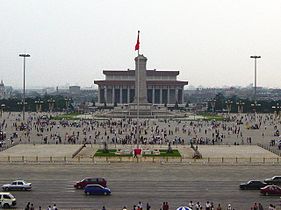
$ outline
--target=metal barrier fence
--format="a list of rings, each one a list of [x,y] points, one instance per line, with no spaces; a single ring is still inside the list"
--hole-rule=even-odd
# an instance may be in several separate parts
[[[203,165],[208,164],[212,165],[213,164],[270,164],[276,164],[276,165],[281,163],[281,158],[277,157],[278,158],[268,158],[264,157],[256,158],[245,158],[235,157],[231,158],[227,157],[215,158],[205,158],[199,159],[172,157],[140,157],[136,158],[132,157],[91,157],[93,158],[85,157],[79,157],[73,158],[68,156],[62,157],[57,157],[49,156],[51,157],[28,156],[0,156],[0,164],[7,163],[34,164],[38,163],[38,164],[42,163],[51,164],[87,164],[110,163],[117,163],[115,162],[124,163],[168,163],[194,164],[201,164]]]
[[[258,143],[257,145],[262,148],[267,150],[279,156],[281,156],[281,150],[278,149],[276,145],[276,147],[272,146],[264,145],[265,144],[260,144]]]

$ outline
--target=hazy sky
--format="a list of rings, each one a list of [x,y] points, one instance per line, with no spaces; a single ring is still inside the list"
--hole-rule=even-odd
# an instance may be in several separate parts
[[[22,87],[22,59],[17,55],[24,52],[31,54],[31,58],[27,59],[26,74],[27,87],[36,86],[54,86],[68,84],[72,85],[91,86],[94,80],[103,79],[102,69],[134,69],[135,46],[138,29],[141,31],[140,38],[140,52],[148,58],[147,68],[151,69],[168,70],[180,70],[179,80],[188,80],[190,85],[196,86],[200,85],[212,87],[237,85],[244,86],[254,82],[254,61],[248,57],[255,54],[262,56],[258,61],[258,86],[277,87],[281,88],[281,0],[275,0],[137,0],[0,0],[0,77],[7,86]]]

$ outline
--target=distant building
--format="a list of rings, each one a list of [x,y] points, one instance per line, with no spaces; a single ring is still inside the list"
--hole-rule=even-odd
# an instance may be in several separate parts
[[[69,94],[72,95],[77,95],[81,94],[81,90],[80,86],[69,86]]]
[[[176,102],[179,104],[184,104],[184,86],[189,83],[186,81],[178,81],[177,76],[179,75],[179,71],[159,71],[155,69],[153,70],[146,70],[147,100],[149,103],[156,104],[173,104],[173,106]],[[93,82],[98,85],[98,103],[101,104],[105,103],[110,104],[118,103],[119,104],[126,104],[134,102],[135,92],[135,70],[104,70],[103,73],[105,76],[105,80],[97,80]]]
[[[1,99],[5,98],[5,87],[3,81],[4,80],[1,80],[0,87],[0,99]]]

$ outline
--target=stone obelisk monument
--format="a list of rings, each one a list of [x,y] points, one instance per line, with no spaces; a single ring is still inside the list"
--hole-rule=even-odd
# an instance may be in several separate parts
[[[145,104],[147,104],[148,103],[147,98],[147,91],[146,72],[146,65],[147,59],[146,57],[142,55],[138,55],[135,59],[135,94],[134,103]]]

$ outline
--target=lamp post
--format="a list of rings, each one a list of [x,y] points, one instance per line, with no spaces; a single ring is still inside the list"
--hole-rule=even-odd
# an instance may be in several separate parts
[[[260,107],[262,105],[256,102],[258,101],[253,101],[255,102],[251,104],[252,108],[253,108],[255,120],[257,120],[257,116],[256,118],[257,112],[257,107]]]
[[[26,106],[27,104],[27,102],[22,103],[24,102],[22,101],[18,102],[17,101],[17,105],[22,106]]]
[[[253,55],[255,56],[250,56],[250,58],[254,59],[254,100],[256,104],[256,96],[257,82],[257,59],[261,58],[261,56]]]
[[[1,104],[1,118],[3,115],[5,106],[7,106],[5,104]]]
[[[225,102],[227,107],[228,115],[230,114],[231,108],[233,102],[230,100],[228,100]]]
[[[243,106],[246,104],[244,102],[240,101],[236,103],[238,108],[238,113],[243,113]]]
[[[212,109],[213,114],[215,111],[215,105],[216,101],[217,100],[213,99],[208,101],[210,102]]]
[[[71,100],[70,98],[65,98],[66,108],[66,112],[69,108],[69,104]]]
[[[51,99],[47,100],[49,107],[49,111],[52,112],[54,108],[55,100],[54,101],[51,97]]]
[[[25,100],[25,61],[27,57],[31,57],[30,56],[29,54],[19,54],[20,57],[23,57],[23,96],[22,101],[23,109],[22,107],[23,117],[23,121],[25,121],[25,103],[26,105]]]
[[[276,117],[279,117],[281,107],[278,102],[275,106],[272,106],[272,109],[275,110],[276,114]]]
[[[36,100],[34,103],[36,104],[36,112],[41,112],[42,110],[42,105],[44,102],[43,101],[39,99],[40,100]]]

